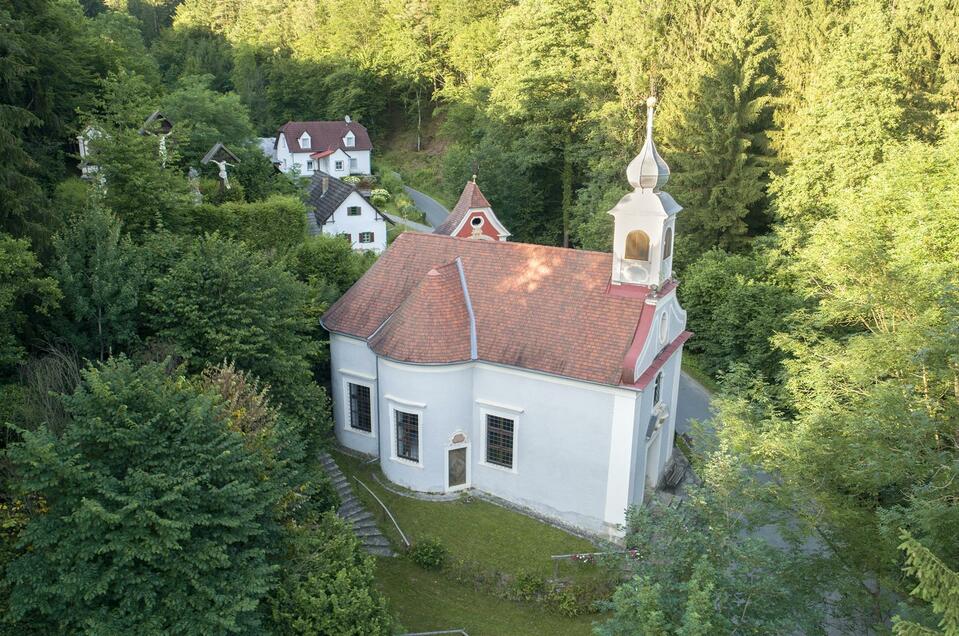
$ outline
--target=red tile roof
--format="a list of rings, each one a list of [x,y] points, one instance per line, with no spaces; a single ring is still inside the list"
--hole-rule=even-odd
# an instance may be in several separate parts
[[[316,121],[294,122],[286,122],[278,131],[286,134],[286,140],[291,152],[295,153],[327,150],[341,148],[347,152],[352,150],[363,151],[372,149],[372,144],[368,133],[365,127],[355,122],[337,121]],[[299,144],[299,139],[304,131],[308,133],[311,139],[311,147],[303,150]],[[343,146],[343,139],[348,131],[352,131],[355,138],[355,144],[351,147]]]
[[[458,201],[448,217],[438,226],[434,229],[434,233],[438,234],[451,235],[456,229],[472,209],[485,208],[491,208],[490,204],[481,191],[478,185],[473,181],[468,181]]]
[[[466,297],[456,261],[429,271],[368,342],[372,350],[396,360],[424,363],[445,363],[471,360],[471,322]]]
[[[475,318],[478,360],[616,386],[622,383],[624,357],[631,345],[645,305],[645,294],[627,295],[608,293],[611,265],[611,254],[518,243],[478,241],[433,234],[402,233],[362,278],[326,312],[321,321],[328,330],[367,339],[383,325],[382,331],[369,341],[379,355],[400,360],[425,363],[464,361],[469,332],[461,306],[462,290],[457,290],[450,265],[460,257]],[[423,281],[434,268],[441,280]]]

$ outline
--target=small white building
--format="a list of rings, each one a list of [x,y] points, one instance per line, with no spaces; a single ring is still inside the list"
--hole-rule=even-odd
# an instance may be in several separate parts
[[[366,128],[347,117],[342,121],[322,121],[288,122],[280,128],[275,139],[272,160],[282,172],[287,173],[297,170],[300,175],[307,176],[322,172],[337,178],[350,175],[371,175],[371,160],[372,144]]]
[[[315,172],[311,181],[307,194],[308,216],[308,227],[311,234],[323,234],[340,236],[349,241],[355,250],[383,251],[387,245],[387,224],[394,224],[365,198],[355,187],[325,173]]]
[[[672,455],[682,348],[689,336],[671,270],[674,220],[681,207],[661,189],[670,173],[652,143],[653,100],[649,101],[647,138],[642,151],[626,171],[633,190],[611,211],[616,225],[613,254],[501,241],[505,229],[494,228],[492,211],[479,192],[469,192],[460,217],[445,233],[400,235],[364,276],[322,316],[322,324],[330,333],[335,435],[342,445],[376,458],[388,480],[417,491],[446,493],[469,488],[488,493],[544,516],[602,536],[621,537],[627,507],[641,504],[658,484]],[[471,238],[459,238],[474,216],[467,210],[484,211],[483,225],[493,225],[492,237],[466,230]]]

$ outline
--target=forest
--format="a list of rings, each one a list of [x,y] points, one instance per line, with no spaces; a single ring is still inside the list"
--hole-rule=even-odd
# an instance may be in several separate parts
[[[657,94],[656,144],[673,171],[667,189],[680,204],[675,267],[693,339],[685,346],[690,366],[716,384],[715,415],[694,434],[692,462],[702,481],[682,510],[631,510],[627,545],[638,553],[635,572],[596,608],[595,634],[959,634],[959,6],[951,0],[488,0],[0,0],[0,423],[4,424],[0,506],[0,629],[11,634],[92,633],[388,634],[397,629],[369,558],[335,514],[336,494],[312,459],[329,441],[328,357],[319,317],[373,262],[335,238],[307,237],[300,184],[275,170],[255,142],[289,120],[353,118],[368,127],[376,145],[403,138],[403,157],[430,157],[425,181],[437,198],[453,200],[473,173],[514,240],[607,252],[611,244],[611,208],[627,190],[624,169],[643,141],[646,97]],[[241,157],[226,191],[199,159],[218,140]],[[100,179],[80,180],[76,138],[93,128]],[[166,152],[142,125],[158,109],[176,123]]]

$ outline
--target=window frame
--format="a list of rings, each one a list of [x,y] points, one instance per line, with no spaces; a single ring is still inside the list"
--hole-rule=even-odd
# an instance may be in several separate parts
[[[390,460],[410,467],[424,468],[423,451],[424,409],[413,405],[408,402],[390,399]],[[417,460],[415,461],[399,456],[397,452],[398,434],[398,420],[397,416],[399,412],[417,416]]]
[[[358,159],[354,157],[351,157],[349,161],[349,167],[351,171],[354,170],[358,170]]]
[[[309,171],[313,171],[314,169],[314,164],[313,160],[308,160],[306,163],[306,170]]]
[[[624,260],[635,262],[640,262],[649,263],[651,255],[651,238],[648,233],[641,229],[635,229],[626,234],[623,255]],[[644,254],[644,258],[635,258],[630,255],[630,241],[632,236],[636,236],[639,241],[639,247]]]
[[[308,133],[304,132],[298,139],[298,143],[301,149],[312,149],[312,141],[311,137]]]
[[[353,206],[347,206],[347,216],[362,216],[362,207],[357,205]],[[355,209],[355,213],[351,212]]]
[[[373,390],[368,384],[347,380],[347,402],[349,414],[349,426],[351,430],[371,435],[373,430],[372,408],[373,396]],[[356,421],[361,419],[362,414],[354,410],[354,399],[358,408],[360,403],[359,389],[366,389],[367,422],[368,430],[356,425]],[[357,395],[354,397],[354,386],[357,390]]]
[[[654,380],[652,398],[652,406],[654,407],[662,402],[663,374],[661,369]]]
[[[340,369],[342,380],[344,415],[342,430],[360,436],[375,439],[377,426],[376,379],[372,376],[349,370]],[[352,427],[351,408],[350,384],[354,384],[367,387],[370,392],[370,412],[371,430],[368,432]]]
[[[355,136],[350,130],[344,138],[344,145],[350,148],[355,147]]]
[[[480,446],[478,460],[479,465],[492,469],[513,474],[518,474],[519,458],[519,433],[521,426],[522,409],[481,407],[479,411],[481,434],[478,441]],[[512,466],[508,467],[493,463],[487,461],[488,429],[488,419],[490,415],[513,421],[512,444]]]
[[[375,236],[373,231],[362,231],[364,232],[359,232],[358,237],[358,244],[370,244],[375,242]],[[364,240],[364,235],[368,235],[369,240]]]
[[[343,160],[335,160],[334,163],[334,171],[343,171],[344,167],[344,164]]]
[[[672,258],[673,236],[673,230],[671,226],[666,228],[664,233],[662,253],[662,259],[665,260]]]

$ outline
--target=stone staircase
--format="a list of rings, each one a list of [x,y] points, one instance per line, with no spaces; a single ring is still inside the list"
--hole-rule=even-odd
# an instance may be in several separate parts
[[[373,555],[388,557],[396,556],[389,541],[380,531],[372,514],[366,509],[364,505],[354,494],[350,483],[329,454],[324,452],[320,456],[320,462],[331,481],[340,499],[341,504],[337,512],[338,516],[351,525],[354,532],[360,541],[365,551]]]

